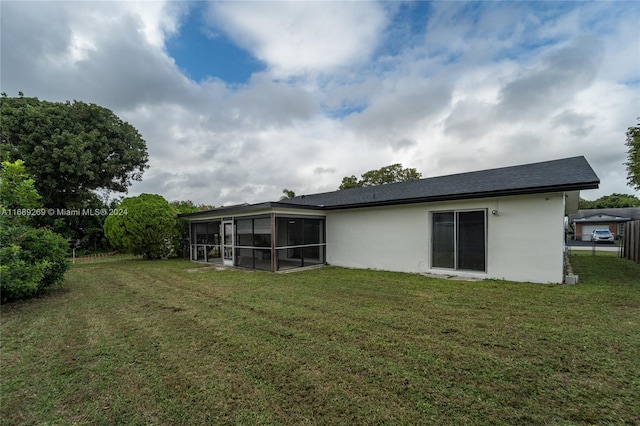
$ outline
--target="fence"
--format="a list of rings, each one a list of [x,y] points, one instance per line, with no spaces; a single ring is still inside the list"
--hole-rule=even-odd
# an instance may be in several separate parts
[[[121,254],[116,251],[112,252],[94,254],[82,256],[75,256],[75,250],[72,255],[69,259],[73,264],[80,263],[100,263],[120,260],[133,259],[139,259],[142,257],[137,255],[127,254]]]
[[[640,263],[640,220],[637,220],[625,223],[622,248],[622,256],[637,263]]]

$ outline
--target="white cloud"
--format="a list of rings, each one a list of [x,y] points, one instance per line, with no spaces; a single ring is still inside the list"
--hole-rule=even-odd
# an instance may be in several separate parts
[[[127,1],[123,2],[124,9],[129,11],[140,20],[141,25],[138,25],[138,31],[142,33],[149,44],[153,46],[162,48],[167,37],[175,34],[178,30],[180,17],[187,12],[187,8],[186,3],[166,0],[161,1],[156,0],[152,1]]]
[[[232,39],[259,59],[267,63],[274,76],[283,78],[312,72],[326,72],[336,68],[349,66],[366,60],[378,43],[378,39],[388,20],[380,3],[369,2],[213,2],[210,9],[212,24],[221,29]]]
[[[230,85],[215,79],[195,83],[183,75],[165,49],[165,40],[178,34],[186,6],[179,2],[2,2],[1,90],[15,96],[18,91],[52,101],[77,99],[106,106],[141,131],[149,148],[150,168],[130,193],[159,193],[171,200],[181,199],[216,205],[279,199],[283,187],[301,194],[337,189],[343,176],[356,175],[397,162],[416,168],[426,177],[584,154],[602,179],[602,189],[584,194],[588,199],[614,192],[632,192],[626,185],[624,131],[640,116],[640,53],[637,48],[640,5],[629,3],[562,4],[548,8],[529,3],[432,3],[425,21],[413,26],[424,32],[405,38],[412,42],[390,53],[384,50],[393,17],[389,5],[370,2],[218,2],[211,4],[209,30],[223,33],[268,66],[266,71],[256,73],[243,85]]]

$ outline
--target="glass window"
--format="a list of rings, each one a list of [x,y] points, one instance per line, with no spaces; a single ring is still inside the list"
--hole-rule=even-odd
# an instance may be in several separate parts
[[[457,269],[479,271],[485,271],[485,211],[470,211],[468,212],[459,212],[457,219]]]
[[[432,267],[455,269],[455,256],[454,241],[455,237],[454,220],[454,212],[444,212],[442,213],[433,213],[432,248]]]

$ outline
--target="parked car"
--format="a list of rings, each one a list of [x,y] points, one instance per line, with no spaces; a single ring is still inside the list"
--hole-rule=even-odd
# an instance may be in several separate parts
[[[614,237],[612,233],[608,230],[606,229],[597,229],[592,232],[592,236],[591,237],[593,242],[596,243],[613,243],[614,241]]]

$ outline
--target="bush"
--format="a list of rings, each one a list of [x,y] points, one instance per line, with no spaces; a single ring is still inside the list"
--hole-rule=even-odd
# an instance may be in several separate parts
[[[36,265],[30,265],[22,259],[23,252],[20,246],[13,244],[0,248],[0,294],[2,303],[13,300],[32,296],[37,293],[39,285],[38,285],[43,276],[42,269]]]
[[[142,255],[147,259],[155,259],[172,256],[173,252],[172,242],[177,232],[176,227],[176,209],[160,195],[152,194],[142,194],[136,197],[125,198],[115,210],[118,214],[111,215],[106,218],[104,225],[104,232],[111,245],[117,249],[136,255]]]
[[[70,264],[67,258],[68,245],[63,237],[47,229],[38,229],[27,226],[3,226],[0,230],[0,278],[0,286],[1,302],[5,302],[35,295],[44,288],[55,284],[61,281]]]

